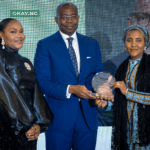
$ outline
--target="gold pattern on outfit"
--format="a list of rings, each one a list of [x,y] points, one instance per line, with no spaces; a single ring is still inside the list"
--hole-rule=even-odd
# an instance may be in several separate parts
[[[130,144],[131,144],[132,130],[132,126],[130,126],[130,119],[131,121],[131,125],[133,122],[133,115],[134,103],[132,100],[131,113],[130,115],[128,107],[129,99],[127,99],[127,112],[129,124],[129,130],[130,140]],[[129,83],[128,81],[128,77],[130,70],[129,64],[128,63],[128,68],[125,80],[129,88],[130,87],[131,89],[131,78],[129,79]],[[135,80],[137,72],[136,73],[134,76],[133,83],[133,90],[135,90]],[[138,63],[134,68],[130,76],[132,77],[135,69],[140,65]]]

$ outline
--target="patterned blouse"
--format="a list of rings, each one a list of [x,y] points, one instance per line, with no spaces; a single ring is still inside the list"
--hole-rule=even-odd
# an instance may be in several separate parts
[[[128,116],[127,131],[127,142],[130,146],[130,149],[132,150],[132,147],[133,143],[137,143],[135,145],[135,150],[150,150],[150,145],[148,145],[145,147],[140,147],[138,143],[139,143],[139,136],[137,131],[138,129],[138,108],[137,103],[145,104],[142,106],[145,107],[145,105],[150,105],[150,93],[138,92],[136,89],[135,81],[136,75],[138,68],[139,65],[142,57],[141,58],[134,60],[129,60],[128,71],[127,69],[126,80],[126,85],[129,89],[126,95],[127,103],[127,112]]]

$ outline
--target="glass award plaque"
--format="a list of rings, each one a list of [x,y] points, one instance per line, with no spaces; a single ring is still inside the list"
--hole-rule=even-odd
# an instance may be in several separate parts
[[[112,86],[111,87],[111,83],[116,81],[114,77],[110,73],[106,72],[99,72],[95,74],[92,79],[92,87],[95,92],[96,93],[91,93],[91,95],[96,96],[96,98],[107,100],[109,100],[113,101],[114,98],[113,91],[114,90]]]

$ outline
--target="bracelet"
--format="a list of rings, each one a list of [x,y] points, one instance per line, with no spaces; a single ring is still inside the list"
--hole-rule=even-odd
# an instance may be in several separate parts
[[[128,89],[129,88],[127,88],[125,96],[127,95]]]

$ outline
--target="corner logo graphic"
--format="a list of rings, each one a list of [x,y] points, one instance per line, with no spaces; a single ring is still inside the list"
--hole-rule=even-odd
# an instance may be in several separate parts
[[[10,17],[39,17],[40,15],[40,11],[38,10],[10,10]]]

